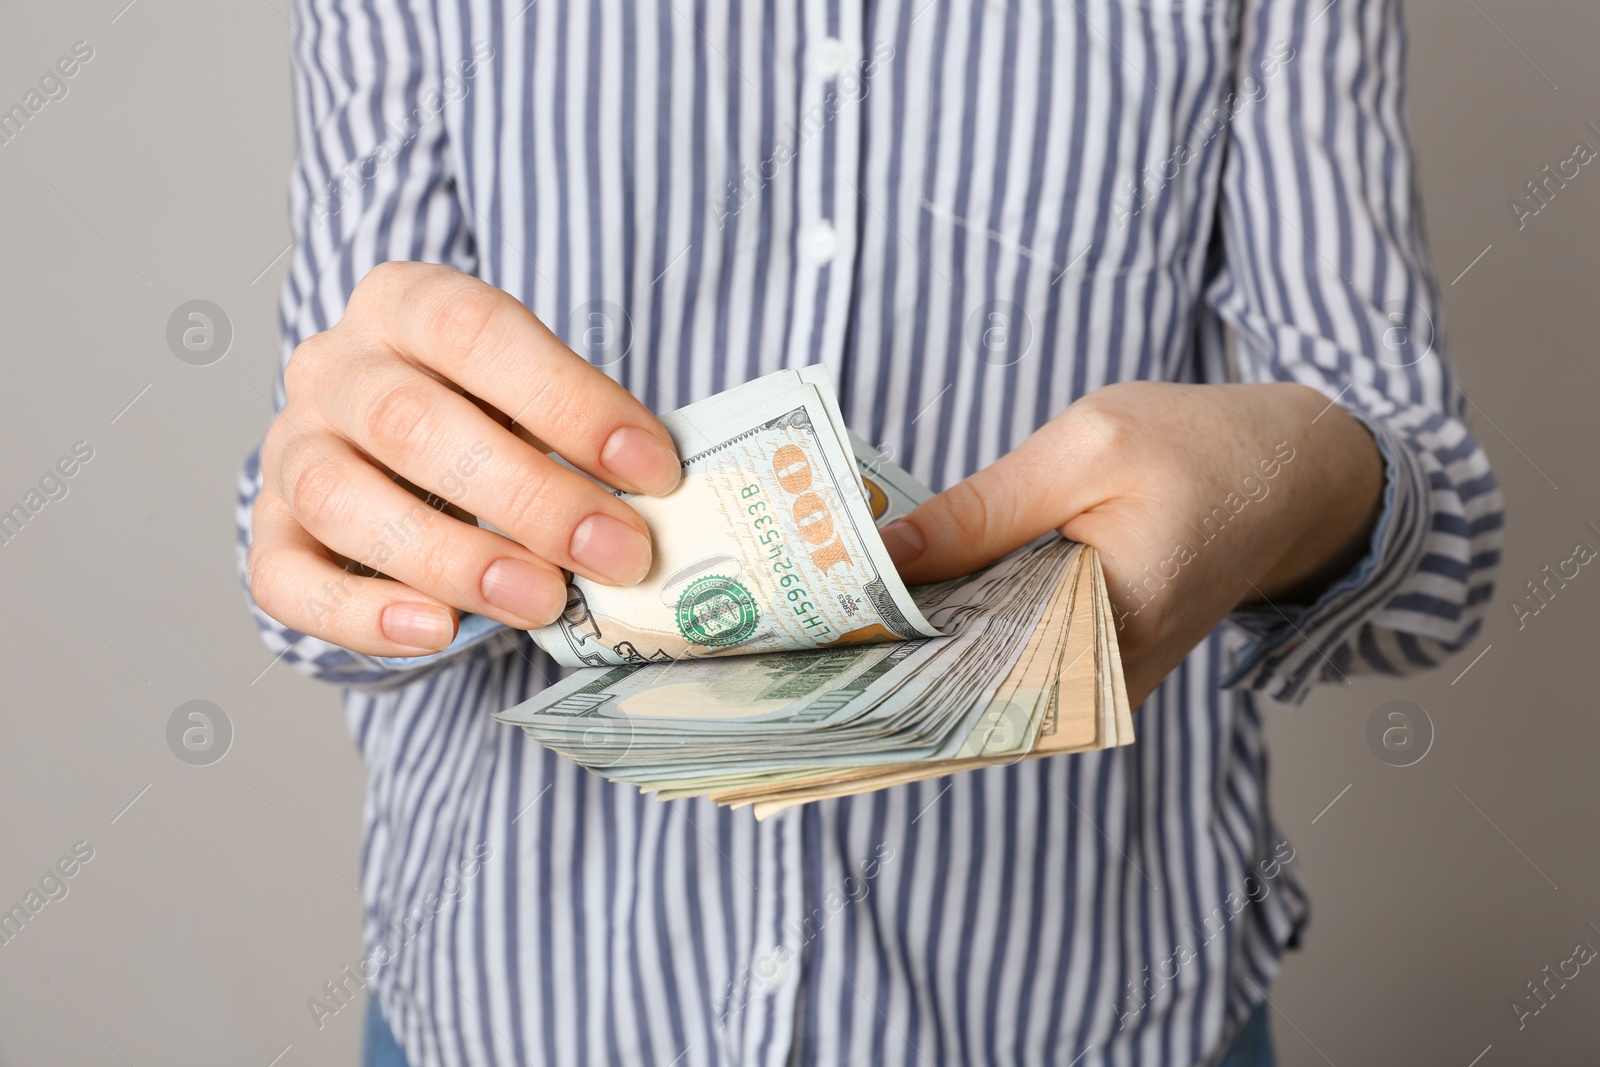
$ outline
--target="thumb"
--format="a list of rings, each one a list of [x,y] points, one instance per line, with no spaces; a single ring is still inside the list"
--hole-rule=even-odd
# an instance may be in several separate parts
[[[1062,463],[1051,463],[1042,450],[1024,446],[929,500],[881,531],[882,539],[903,579],[909,584],[920,584],[969,574],[1068,521],[1075,513],[1061,484],[1071,480]]]

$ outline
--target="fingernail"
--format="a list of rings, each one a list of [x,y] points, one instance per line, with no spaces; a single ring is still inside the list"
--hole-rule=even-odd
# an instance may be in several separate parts
[[[565,592],[552,574],[522,560],[511,558],[501,558],[492,563],[485,571],[480,583],[481,594],[487,603],[538,628],[548,625],[560,615],[565,605]]]
[[[893,562],[898,566],[906,565],[915,561],[924,551],[926,547],[925,539],[921,531],[913,524],[901,520],[890,524],[879,532]]]
[[[385,608],[380,617],[380,626],[385,636],[395,643],[417,649],[442,650],[450,644],[455,634],[455,622],[448,611],[431,605],[411,603],[396,603]]]
[[[652,495],[663,495],[674,489],[680,480],[681,468],[676,453],[658,438],[641,428],[625,426],[612,432],[601,451],[600,462],[611,473],[630,485]]]
[[[648,573],[651,563],[651,550],[649,540],[634,528],[608,515],[594,514],[583,520],[574,531],[570,544],[570,555],[580,566],[598,576],[606,583],[627,586],[637,584]]]

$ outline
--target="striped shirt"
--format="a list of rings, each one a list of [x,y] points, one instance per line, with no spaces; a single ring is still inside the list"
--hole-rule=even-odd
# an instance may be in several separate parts
[[[573,347],[660,411],[778,369],[822,362],[833,374],[849,425],[936,489],[994,460],[1082,394],[1120,380],[1302,382],[1369,425],[1388,465],[1383,509],[1366,559],[1312,604],[1238,613],[1190,655],[1136,714],[1138,743],[805,806],[762,823],[701,801],[661,803],[563,761],[491,719],[556,676],[526,637],[468,617],[453,649],[424,661],[378,662],[257,618],[274,653],[347,691],[347,716],[368,772],[362,884],[368,957],[358,966],[413,1064],[1200,1064],[1215,1056],[1259,1000],[1307,915],[1306,899],[1267,805],[1260,696],[1295,703],[1318,681],[1429,667],[1475,637],[1500,545],[1501,499],[1444,356],[1403,111],[1404,29],[1394,0],[660,0],[296,0],[293,54],[299,148],[291,195],[295,250],[282,301],[283,352],[337,321],[357,280],[384,259],[447,262],[515,295]],[[241,562],[260,473],[252,457],[239,496]],[[327,1011],[358,995],[350,977],[318,1000]]]

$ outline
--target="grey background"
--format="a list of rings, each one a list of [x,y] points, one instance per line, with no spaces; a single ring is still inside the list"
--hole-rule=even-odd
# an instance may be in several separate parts
[[[0,555],[0,696],[5,733],[0,748],[0,911],[18,902],[80,840],[95,856],[0,954],[0,1064],[354,1064],[360,1013],[348,1009],[316,1029],[305,1001],[360,954],[357,872],[362,774],[332,692],[271,663],[243,609],[234,576],[233,492],[238,463],[264,431],[277,348],[274,300],[286,263],[286,177],[291,153],[286,0],[58,0],[0,4],[0,107],[8,108],[80,39],[96,54],[11,144],[0,145],[0,344],[0,511],[16,502],[80,439],[95,456]],[[1588,568],[1519,631],[1509,599],[1582,540],[1600,548],[1600,494],[1593,317],[1600,263],[1600,166],[1589,165],[1520,233],[1506,200],[1583,140],[1600,149],[1599,8],[1590,1],[1414,0],[1410,99],[1436,268],[1446,292],[1450,343],[1475,408],[1472,425],[1494,460],[1511,515],[1503,570],[1484,634],[1465,655],[1429,677],[1327,688],[1300,711],[1270,711],[1274,805],[1314,889],[1314,924],[1270,993],[1282,1064],[1550,1065],[1595,1063],[1600,976],[1585,970],[1520,1032],[1510,1003],[1582,938],[1599,945],[1600,851],[1593,846],[1598,732],[1592,690],[1600,568]],[[1376,758],[1365,737],[1373,709],[1396,698],[1424,707],[1437,735],[1422,762],[1399,769]],[[235,335],[225,359],[200,368],[176,359],[165,342],[168,315],[193,298],[225,308]],[[197,698],[222,707],[235,735],[222,761],[193,767],[168,750],[168,717]]]

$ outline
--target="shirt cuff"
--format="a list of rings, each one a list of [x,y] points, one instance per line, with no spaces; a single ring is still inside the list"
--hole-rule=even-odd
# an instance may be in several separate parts
[[[1330,585],[1310,606],[1266,603],[1240,608],[1227,619],[1254,639],[1240,651],[1235,665],[1221,681],[1224,688],[1246,687],[1286,703],[1300,703],[1318,680],[1343,680],[1354,656],[1359,629],[1398,594],[1415,571],[1426,548],[1426,535],[1432,524],[1431,483],[1421,459],[1402,434],[1362,411],[1347,409],[1371,431],[1385,462],[1386,478],[1381,512],[1371,536],[1368,553],[1350,572]]]

